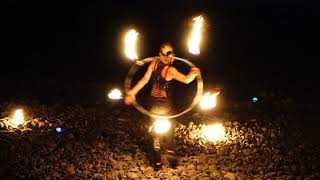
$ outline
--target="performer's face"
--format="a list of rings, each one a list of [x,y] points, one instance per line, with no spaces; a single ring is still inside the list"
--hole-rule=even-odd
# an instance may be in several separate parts
[[[174,59],[171,57],[174,57],[174,52],[172,47],[170,46],[166,46],[162,48],[160,53],[159,53],[162,60],[166,63],[172,63]]]

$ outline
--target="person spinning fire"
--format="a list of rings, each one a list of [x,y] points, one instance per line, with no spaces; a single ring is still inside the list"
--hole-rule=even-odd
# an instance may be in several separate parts
[[[185,75],[177,70],[172,64],[174,60],[174,53],[172,44],[169,42],[165,42],[160,45],[159,52],[159,58],[154,58],[149,65],[147,70],[144,75],[136,84],[132,89],[128,91],[128,92],[124,98],[124,102],[126,105],[130,105],[134,103],[136,99],[136,96],[139,92],[149,81],[151,79],[152,87],[151,85],[150,99],[150,103],[152,107],[150,111],[157,114],[162,115],[170,115],[173,111],[171,100],[168,95],[169,87],[173,79],[183,83],[188,84],[194,80],[200,73],[200,68],[191,68],[189,74]],[[157,168],[162,166],[161,160],[160,149],[161,149],[159,136],[154,138],[153,146],[155,151],[156,157],[155,164]],[[140,61],[135,62],[142,67],[143,63]]]

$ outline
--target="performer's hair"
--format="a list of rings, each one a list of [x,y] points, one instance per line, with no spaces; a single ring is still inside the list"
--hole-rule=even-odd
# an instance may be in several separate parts
[[[161,44],[159,50],[161,53],[161,49],[167,46],[172,47],[173,49],[173,47],[172,43],[168,42],[165,42]]]

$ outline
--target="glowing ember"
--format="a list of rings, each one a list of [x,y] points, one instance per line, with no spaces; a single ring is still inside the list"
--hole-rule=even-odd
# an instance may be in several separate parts
[[[58,127],[55,129],[57,133],[61,133],[62,132],[62,128],[60,127]]]
[[[170,129],[171,125],[171,122],[167,119],[157,119],[154,123],[153,125],[154,127],[155,132],[159,134],[162,134],[166,132]]]
[[[126,35],[125,36],[125,54],[129,59],[133,60],[138,59],[136,52],[136,44],[138,33],[133,29],[129,31],[128,31]]]
[[[115,89],[111,90],[112,91],[108,94],[108,98],[111,99],[122,99],[122,95],[121,91],[117,89]]]
[[[257,97],[253,97],[252,99],[252,103],[253,101],[254,103],[258,101],[258,98]]]
[[[23,111],[22,109],[19,109],[15,111],[14,117],[11,122],[13,127],[17,127],[24,122],[24,118]]]
[[[216,107],[217,103],[216,96],[221,92],[214,93],[216,94],[210,94],[208,91],[206,94],[202,96],[200,103],[200,107],[205,110],[208,109],[210,109]]]
[[[195,21],[193,25],[193,30],[190,37],[189,42],[188,41],[189,52],[195,55],[196,55],[200,54],[200,50],[199,45],[200,47],[201,34],[201,30],[203,23],[203,17],[201,16],[199,16],[193,19],[193,21]]]
[[[207,140],[215,143],[216,142],[225,140],[226,136],[225,128],[222,124],[218,123],[216,124],[208,125],[202,129],[203,137]]]

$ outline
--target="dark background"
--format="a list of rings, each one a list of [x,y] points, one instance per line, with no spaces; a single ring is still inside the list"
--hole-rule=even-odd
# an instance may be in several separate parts
[[[110,87],[114,85],[121,87],[126,74],[131,64],[124,56],[121,48],[124,32],[130,28],[135,28],[139,33],[139,57],[157,56],[159,45],[165,41],[171,41],[175,46],[177,56],[190,59],[201,68],[206,87],[220,87],[236,96],[248,96],[262,90],[279,90],[298,99],[317,101],[318,97],[317,78],[318,80],[318,67],[316,63],[320,57],[318,51],[319,45],[319,3],[315,1],[289,0],[285,1],[249,1],[221,0],[211,1],[207,0],[165,1],[127,1],[119,0],[111,2],[107,1],[27,1],[12,0],[1,3],[1,53],[0,57],[1,97],[6,98],[18,96],[43,97],[47,96],[56,97],[77,96],[77,91],[86,91],[85,96],[91,96],[94,91],[85,90],[99,86]],[[199,56],[194,56],[188,53],[185,43],[190,26],[191,18],[201,14],[205,17],[205,35]]]

